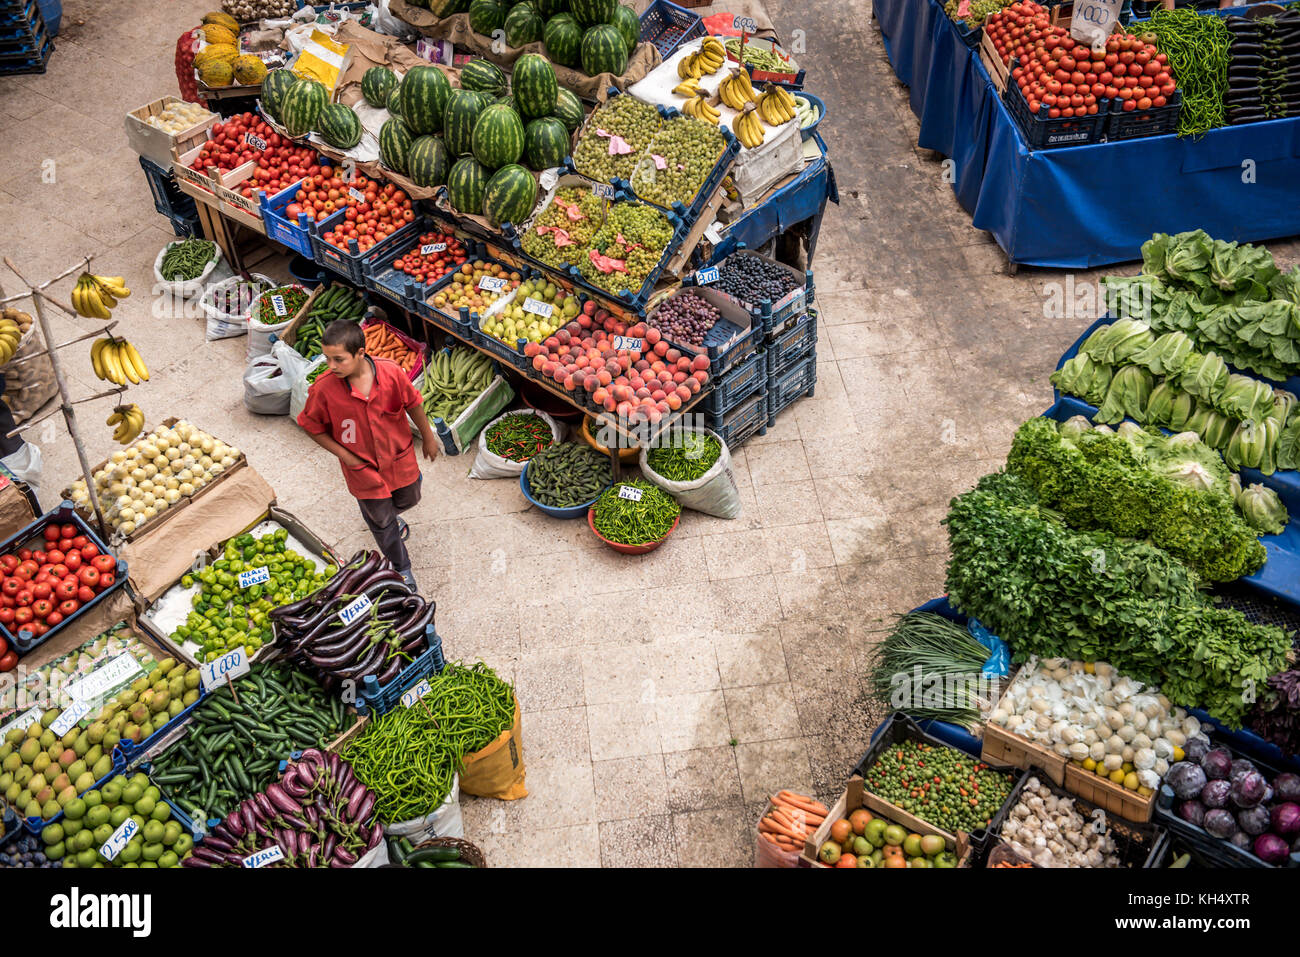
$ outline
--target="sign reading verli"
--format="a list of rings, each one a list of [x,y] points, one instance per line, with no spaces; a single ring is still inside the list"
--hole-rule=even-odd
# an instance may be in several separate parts
[[[420,251],[420,255],[429,255],[438,252],[446,251],[447,247],[446,243],[421,244]]]
[[[242,859],[242,865],[246,868],[261,868],[280,861],[284,859],[283,851],[277,844],[271,847],[260,851]]]
[[[277,316],[286,316],[287,310],[283,295],[273,295],[271,298],[271,303],[274,311]]]
[[[249,673],[251,669],[244,647],[238,646],[214,661],[203,663],[200,667],[201,679],[205,692],[211,692],[220,685]]]

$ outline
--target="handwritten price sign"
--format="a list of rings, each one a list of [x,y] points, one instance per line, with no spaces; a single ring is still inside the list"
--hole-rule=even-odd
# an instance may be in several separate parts
[[[598,183],[592,185],[592,193],[598,197],[610,200],[615,199],[615,189],[612,184],[602,183]]]
[[[529,297],[525,300],[523,307],[523,311],[536,314],[545,318],[549,318],[553,311],[553,306],[536,299]]]
[[[84,717],[91,711],[89,703],[82,701],[76,701],[61,713],[50,725],[50,729],[57,738],[65,735]]]
[[[409,708],[415,705],[418,701],[431,692],[431,687],[427,679],[423,679],[413,687],[405,692],[401,695],[401,702],[403,706]]]
[[[269,581],[270,577],[268,566],[261,566],[256,568],[239,573],[238,578],[238,584],[241,589],[246,589],[259,584],[263,584]]]
[[[716,266],[700,270],[696,272],[695,277],[696,282],[701,285],[705,285],[715,282],[719,279],[719,271]]]
[[[210,692],[228,680],[232,681],[250,672],[251,668],[244,649],[241,645],[215,660],[201,665],[201,680],[205,691]]]
[[[748,33],[755,33],[757,29],[756,21],[752,18],[747,16],[735,16],[733,19],[733,29]]]
[[[488,276],[483,276],[478,283],[478,288],[483,290],[500,292],[508,286],[508,279]]]
[[[243,859],[241,864],[246,868],[261,868],[285,859],[280,846],[276,845],[255,853]]]
[[[420,255],[429,255],[437,252],[441,252],[447,249],[447,243],[433,243],[431,244],[425,244],[420,247]]]
[[[100,848],[98,853],[107,861],[113,861],[129,843],[139,830],[139,826],[133,818],[128,818],[120,825]]]
[[[252,133],[246,133],[245,138],[246,143],[258,151],[265,151],[267,145],[265,141],[261,138]]]
[[[621,336],[614,336],[614,350],[644,351],[644,340],[640,338]]]
[[[619,493],[620,498],[632,501],[639,502],[642,500],[643,492],[640,488],[629,486],[620,486]]]
[[[282,295],[273,295],[271,298],[271,303],[274,311],[277,316],[286,316],[287,310],[284,299]]]

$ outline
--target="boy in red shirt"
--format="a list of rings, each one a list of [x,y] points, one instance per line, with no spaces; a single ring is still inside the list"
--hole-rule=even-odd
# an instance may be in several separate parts
[[[399,365],[391,360],[366,356],[364,334],[356,323],[339,319],[328,326],[322,337],[322,348],[331,374],[320,375],[309,389],[307,401],[297,420],[319,445],[339,458],[348,489],[357,500],[363,517],[380,548],[410,585],[415,586],[404,541],[410,530],[398,514],[419,502],[421,474],[407,417],[419,428],[425,459],[434,460],[439,448],[423,407],[423,400]]]

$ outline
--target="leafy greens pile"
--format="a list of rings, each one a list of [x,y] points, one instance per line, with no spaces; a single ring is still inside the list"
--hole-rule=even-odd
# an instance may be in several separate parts
[[[1158,687],[1175,703],[1200,706],[1232,727],[1240,727],[1246,712],[1244,688],[1263,687],[1269,676],[1284,669],[1291,638],[1280,628],[1250,624],[1239,612],[1216,607],[1197,589],[1198,577],[1164,550],[1147,543],[1123,540],[1105,531],[1072,531],[1052,510],[1040,505],[1031,485],[1013,473],[986,475],[973,490],[954,499],[947,519],[950,549],[946,583],[950,602],[1011,644],[1018,661],[1034,656],[1108,661],[1125,674]]]

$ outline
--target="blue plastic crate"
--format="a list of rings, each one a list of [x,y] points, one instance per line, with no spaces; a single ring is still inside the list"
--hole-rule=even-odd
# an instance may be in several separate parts
[[[424,303],[434,289],[451,282],[455,270],[433,283],[417,282],[405,273],[393,268],[392,263],[412,249],[415,243],[409,242],[390,247],[380,256],[367,262],[364,267],[366,287],[401,306],[408,311],[423,315],[419,308],[423,303],[429,312],[434,311]],[[421,217],[414,220],[420,227],[418,234],[423,234],[433,229],[442,229],[429,219]],[[467,262],[472,260],[474,248],[483,248],[475,243],[471,242],[466,245]]]
[[[114,760],[120,754],[122,767],[128,767],[138,762],[161,742],[164,737],[177,729],[208,696],[200,683],[200,694],[194,703],[185,707],[153,734],[138,744],[124,739],[120,740],[114,750]]]
[[[1212,725],[1216,738],[1221,738],[1230,748],[1253,760],[1264,762],[1284,771],[1300,774],[1300,755],[1289,755],[1283,752],[1281,748],[1248,729],[1230,730],[1201,709],[1189,708],[1188,712],[1202,723]]]
[[[310,231],[311,221],[305,214],[300,212],[296,223],[289,219],[286,212],[302,185],[301,180],[287,187],[273,197],[268,197],[265,191],[259,191],[258,203],[268,237],[309,259],[313,257],[313,251]]]
[[[174,215],[169,218],[175,235],[180,238],[189,238],[199,236],[201,232],[200,224],[197,218],[183,215]]]
[[[443,446],[446,453],[452,456],[459,455],[463,450],[457,446],[451,428],[451,424],[439,417],[431,417],[430,423]],[[503,386],[508,395],[501,407],[503,409],[513,402],[515,394],[509,383],[504,381]],[[493,366],[494,376],[504,376],[504,371],[500,364],[494,361]],[[451,346],[442,348],[441,352],[450,354]],[[461,436],[467,443],[477,436],[469,437]]]
[[[769,381],[769,422],[774,423],[778,415],[800,398],[813,395],[815,391],[816,375],[816,356],[814,354],[797,362],[786,371],[771,377]]]
[[[0,75],[44,74],[49,57],[53,53],[54,45],[53,40],[47,37],[42,42],[38,51],[27,54],[20,54],[12,56],[0,52]]]
[[[1126,112],[1122,110],[1123,101],[1117,98],[1110,101],[1112,109],[1107,118],[1106,137],[1108,141],[1169,134],[1176,131],[1182,104],[1182,90],[1176,90],[1171,100],[1164,106],[1143,110],[1137,109]]]
[[[400,703],[401,694],[421,679],[441,673],[445,665],[440,636],[436,632],[434,624],[426,626],[426,634],[429,645],[428,649],[403,670],[391,682],[381,686],[374,675],[363,676],[355,704],[358,713],[364,715],[372,713],[377,716],[385,714]]]
[[[141,156],[139,162],[146,175],[154,201],[156,211],[170,219],[174,217],[195,218],[197,211],[194,199],[183,192],[176,186],[174,175],[171,170],[164,168]]]
[[[62,13],[63,13],[61,0],[38,0],[39,13],[45,24],[51,37],[55,37],[60,33]]]
[[[0,28],[8,29],[16,27],[33,31],[38,22],[38,18],[42,20],[37,0],[18,0],[18,2],[6,3],[0,13]]]
[[[765,391],[768,383],[767,353],[760,349],[722,375],[712,378],[712,387],[700,403],[700,410],[712,415],[725,417],[726,413],[758,391]]]
[[[772,376],[778,376],[815,351],[817,339],[817,311],[811,310],[796,320],[790,328],[772,341],[766,350],[768,374]]]
[[[654,45],[663,59],[667,60],[681,44],[703,37],[707,33],[700,16],[667,0],[655,0],[640,17],[641,29],[640,40]]]
[[[720,415],[707,415],[706,420],[710,429],[719,435],[732,451],[754,434],[764,434],[768,428],[769,420],[766,388],[761,388],[753,396],[740,402],[727,412]]]
[[[412,221],[363,253],[358,249],[355,239],[349,240],[349,250],[344,250],[325,242],[322,236],[341,221],[346,211],[341,209],[325,218],[311,223],[310,230],[312,257],[316,262],[329,268],[342,275],[355,285],[363,287],[365,283],[364,264],[381,256],[386,251],[396,246],[410,242],[411,238],[419,235],[419,221]]]
[[[770,304],[770,312],[763,312],[766,329],[769,339],[784,331],[791,320],[805,313],[813,298],[814,280],[811,268],[802,272],[794,267],[746,248],[744,243],[731,240],[718,246],[711,264],[722,271],[735,260],[748,257],[757,259],[788,272],[797,284],[778,301]],[[733,293],[721,293],[749,309],[761,309],[766,301],[754,302]]]
[[[43,46],[52,43],[42,22],[28,29],[20,29],[17,34],[0,40],[0,60],[29,59],[37,58]]]
[[[669,300],[686,291],[694,292],[720,312],[720,316],[703,340],[703,345],[698,347],[678,343],[664,336],[671,346],[688,355],[706,355],[710,362],[709,371],[712,378],[720,377],[739,361],[754,352],[763,341],[768,324],[766,316],[758,310],[742,305],[724,294],[697,284],[694,274],[683,279],[681,290],[656,302],[647,312],[647,318]]]
[[[975,49],[980,46],[982,38],[982,26],[977,26],[974,28],[969,28],[963,20],[949,20],[953,28],[957,34],[968,48]]]

